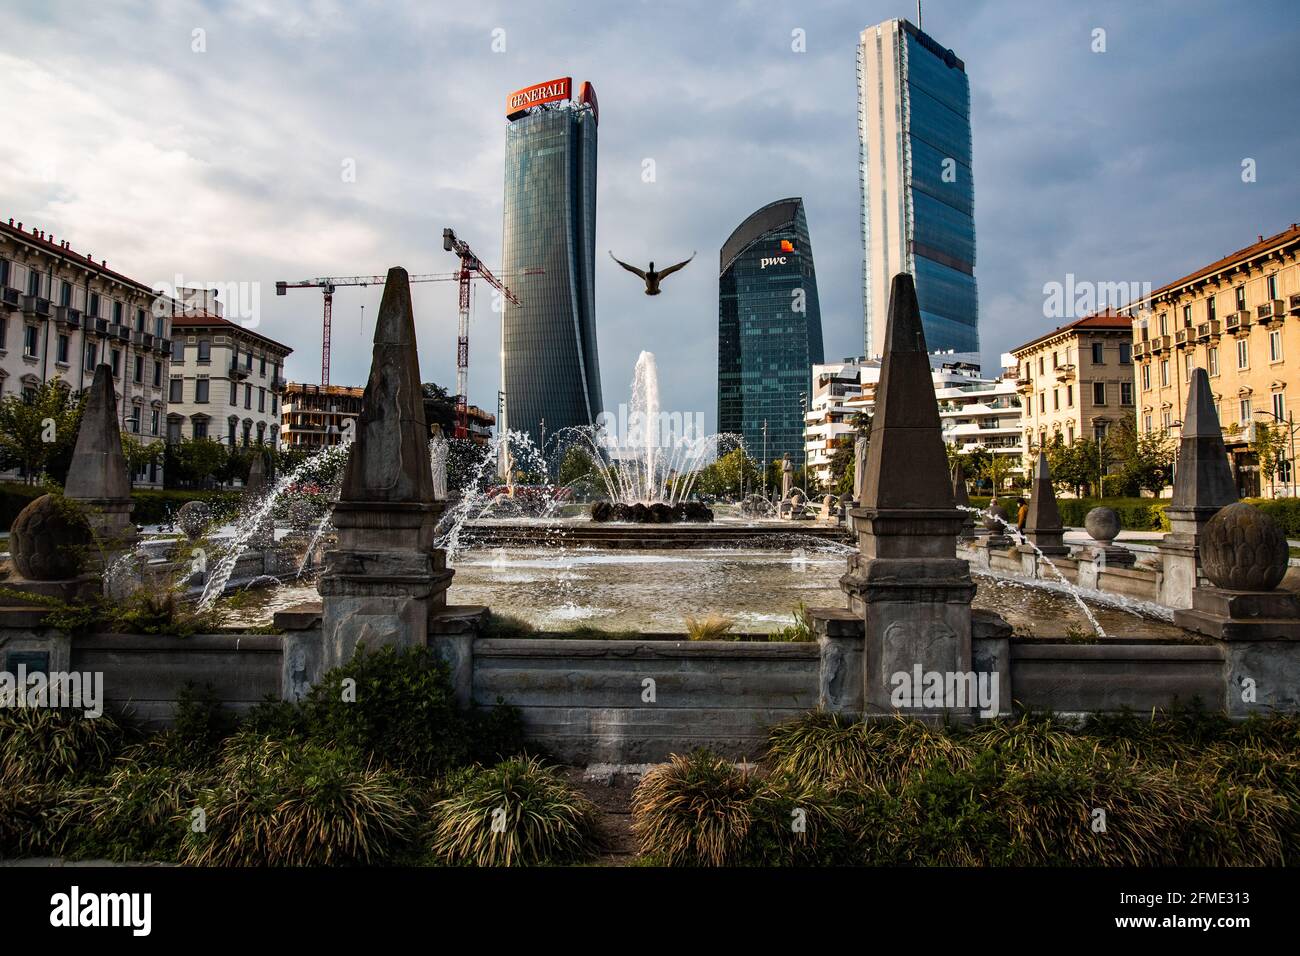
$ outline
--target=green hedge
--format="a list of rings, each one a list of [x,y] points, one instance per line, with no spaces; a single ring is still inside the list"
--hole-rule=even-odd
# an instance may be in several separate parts
[[[151,525],[168,523],[180,506],[191,500],[209,501],[220,513],[234,514],[242,493],[235,491],[185,491],[137,490],[132,493],[133,504],[132,519],[137,525]],[[20,511],[31,501],[45,493],[46,489],[39,484],[2,483],[0,487],[0,527],[7,532]]]
[[[6,483],[0,483],[0,527],[7,531],[19,512],[31,501],[45,493],[44,487],[37,484]]]
[[[1170,526],[1165,511],[1171,501],[1166,498],[1095,498],[1067,499],[1058,497],[1057,502],[1063,525],[1070,527],[1082,527],[1088,510],[1100,506],[1110,507],[1118,512],[1123,530],[1146,531],[1170,531]],[[1289,537],[1300,537],[1300,498],[1286,498],[1268,499],[1253,498],[1244,500],[1277,520]],[[1017,495],[1004,495],[1000,499],[1009,513]],[[989,497],[971,497],[971,504],[976,507],[987,507]]]

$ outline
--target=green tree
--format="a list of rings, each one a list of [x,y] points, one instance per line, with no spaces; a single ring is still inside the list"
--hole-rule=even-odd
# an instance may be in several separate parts
[[[583,479],[599,481],[597,467],[591,455],[584,449],[575,445],[569,448],[565,453],[560,465],[558,477],[558,485],[565,486]]]
[[[1121,495],[1137,495],[1141,490],[1157,494],[1172,482],[1175,457],[1175,443],[1167,431],[1142,434],[1137,431],[1135,415],[1128,415],[1112,427],[1104,440],[1104,453],[1116,477],[1117,492]]]
[[[34,482],[56,460],[70,455],[75,442],[84,396],[74,395],[64,382],[54,379],[20,394],[11,394],[0,399],[0,450],[10,467],[21,466],[26,482]],[[60,480],[63,476],[53,475]]]
[[[121,438],[123,456],[126,462],[129,481],[133,485],[137,474],[151,465],[157,464],[162,461],[164,445],[159,441],[145,443],[127,433],[122,433]]]
[[[872,416],[864,412],[857,412],[850,421],[854,428],[854,433],[840,440],[832,456],[830,464],[830,486],[838,495],[852,495],[856,480],[856,441],[863,437],[870,443]]]
[[[449,437],[453,435],[457,416],[457,407],[455,396],[449,394],[446,388],[431,381],[421,385],[427,426],[440,425],[445,436]]]
[[[1102,451],[1093,439],[1079,438],[1067,444],[1060,433],[1056,433],[1045,445],[1053,484],[1059,488],[1081,494],[1095,486],[1100,492],[1099,477],[1106,466]],[[1030,469],[1036,463],[1031,460]]]
[[[700,493],[719,497],[740,495],[742,486],[746,494],[757,491],[759,474],[756,466],[742,448],[736,448],[701,470],[696,482],[696,487]]]
[[[1264,421],[1260,421],[1255,424],[1254,437],[1250,444],[1251,450],[1256,454],[1261,477],[1270,484],[1276,496],[1276,485],[1275,480],[1282,464],[1288,459],[1289,433],[1285,427]]]
[[[228,453],[226,447],[219,442],[210,438],[188,438],[167,447],[166,467],[169,475],[173,475],[176,481],[193,486],[201,486],[216,478],[227,465]]]

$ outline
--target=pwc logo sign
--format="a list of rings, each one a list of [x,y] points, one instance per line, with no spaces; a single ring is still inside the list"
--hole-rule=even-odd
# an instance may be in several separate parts
[[[788,261],[788,254],[795,251],[793,244],[788,240],[780,240],[779,249],[780,255],[769,257],[765,257],[760,260],[760,270],[764,270],[770,265],[774,266],[779,265],[786,265]]]

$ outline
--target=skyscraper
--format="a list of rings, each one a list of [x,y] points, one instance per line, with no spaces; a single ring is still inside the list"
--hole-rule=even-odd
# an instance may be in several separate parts
[[[802,198],[786,198],[761,207],[738,226],[721,248],[719,288],[719,432],[741,434],[752,458],[763,457],[765,421],[767,461],[789,454],[796,466],[803,463],[803,404],[811,393],[811,366],[823,361],[822,333],[814,263]]]
[[[594,89],[586,82],[575,98],[571,78],[564,77],[518,91],[507,98],[502,279],[520,299],[519,306],[506,302],[502,325],[502,380],[504,420],[500,427],[529,433],[538,446],[565,427],[593,424],[602,409],[594,311],[597,129],[598,110]],[[527,269],[542,269],[540,274],[524,275]]]
[[[905,19],[891,19],[861,32],[858,54],[860,169],[862,208],[865,355],[878,356],[882,350],[890,284],[895,273],[913,274],[925,335],[930,351],[979,352],[977,286],[974,274],[975,248],[969,84],[963,62]]]

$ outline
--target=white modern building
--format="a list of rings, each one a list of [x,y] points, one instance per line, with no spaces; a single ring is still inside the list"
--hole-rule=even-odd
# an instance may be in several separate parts
[[[0,395],[28,393],[49,380],[62,380],[74,393],[88,388],[98,363],[111,365],[122,432],[146,444],[161,440],[167,405],[166,387],[170,357],[171,316],[157,309],[158,296],[149,286],[110,269],[106,260],[73,250],[69,241],[11,220],[0,224]],[[154,463],[132,477],[138,485],[162,485],[162,465]]]
[[[1008,459],[1007,475],[1021,471],[1020,399],[1017,392],[1015,369],[997,379],[982,379],[978,365],[956,360],[952,352],[931,353],[932,376],[945,440],[965,454],[982,447]],[[812,367],[813,393],[806,419],[805,443],[808,469],[823,486],[831,481],[831,462],[837,449],[853,445],[858,414],[874,414],[874,393],[880,377],[880,361],[859,356]]]

